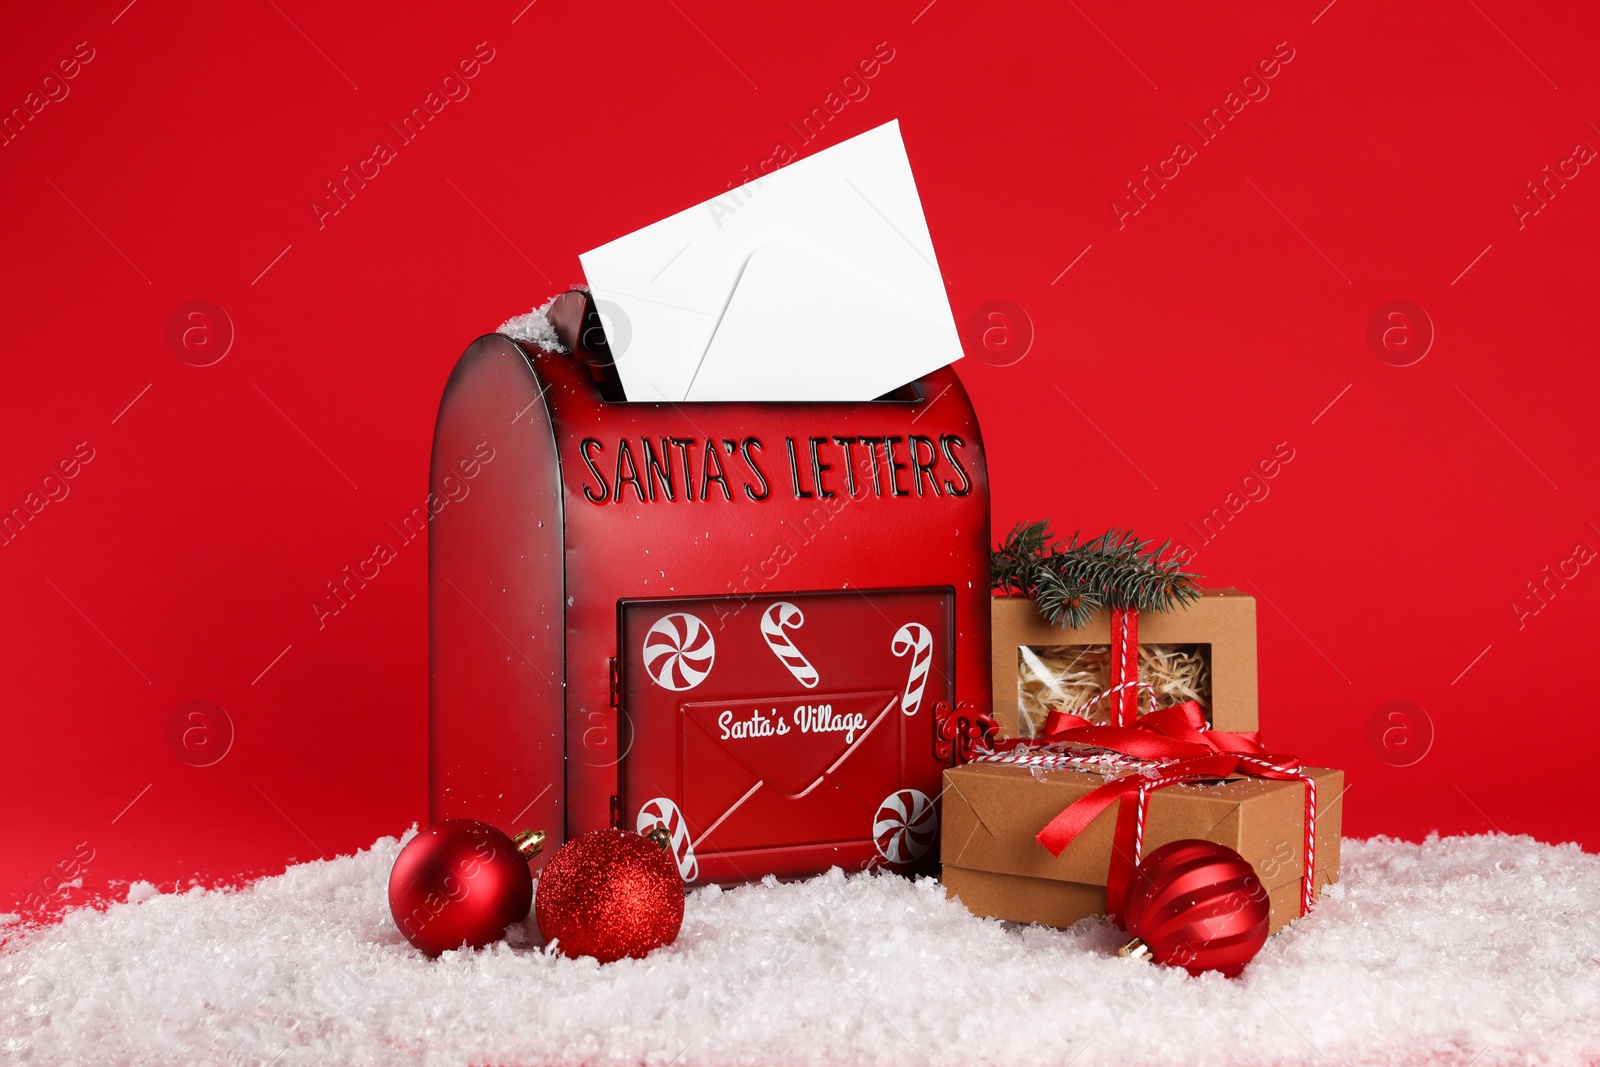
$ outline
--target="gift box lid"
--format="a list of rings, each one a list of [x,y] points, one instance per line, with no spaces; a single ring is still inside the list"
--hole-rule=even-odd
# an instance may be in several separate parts
[[[1034,840],[1038,832],[1068,806],[1107,781],[1099,774],[1075,770],[1047,770],[1000,763],[974,763],[946,770],[942,806],[942,863],[951,867],[1104,886],[1107,878],[1117,813],[1116,804],[1103,811],[1058,858]],[[1171,841],[1195,837],[1229,846],[1250,862],[1269,891],[1302,878],[1304,846],[1304,783],[1234,777],[1214,784],[1173,785],[1151,794],[1143,844],[1145,854]],[[1338,769],[1305,768],[1317,785],[1316,870],[1337,871],[1344,776]]]

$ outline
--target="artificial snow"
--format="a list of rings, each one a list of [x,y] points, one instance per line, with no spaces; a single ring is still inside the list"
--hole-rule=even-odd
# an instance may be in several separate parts
[[[497,331],[516,340],[527,342],[554,352],[564,353],[569,350],[561,343],[553,325],[548,321],[547,314],[556,297],[552,297],[541,306],[525,314],[516,316],[501,324]]]
[[[605,965],[563,958],[541,947],[530,920],[502,944],[428,960],[404,943],[387,913],[386,878],[402,842],[387,837],[358,855],[298,866],[241,890],[157,894],[139,884],[126,903],[70,913],[59,924],[13,935],[0,954],[0,1060],[10,1063],[451,1064],[1216,1064],[1317,1063],[1560,1064],[1600,1062],[1600,857],[1519,837],[1476,836],[1403,843],[1381,839],[1345,842],[1343,876],[1313,913],[1271,940],[1239,980],[1201,977],[1115,957],[1121,933],[1101,919],[1062,932],[974,918],[932,881],[834,872],[801,883],[693,889],[678,942],[645,958]]]

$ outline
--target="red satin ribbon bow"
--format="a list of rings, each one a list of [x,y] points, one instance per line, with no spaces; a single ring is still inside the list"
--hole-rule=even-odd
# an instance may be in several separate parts
[[[1306,843],[1301,914],[1310,907],[1313,884],[1315,797],[1314,782],[1302,772],[1298,758],[1270,754],[1261,746],[1258,733],[1209,730],[1201,706],[1192,701],[1148,713],[1130,726],[1098,725],[1076,715],[1052,711],[1041,734],[1030,740],[1029,747],[1054,743],[1103,749],[1143,761],[1158,762],[1162,765],[1112,780],[1071,804],[1036,835],[1039,842],[1057,857],[1107,806],[1132,798],[1136,802],[1120,804],[1107,883],[1108,911],[1118,917],[1129,880],[1138,861],[1142,845],[1144,819],[1149,793],[1169,785],[1241,774],[1259,778],[1306,781]]]

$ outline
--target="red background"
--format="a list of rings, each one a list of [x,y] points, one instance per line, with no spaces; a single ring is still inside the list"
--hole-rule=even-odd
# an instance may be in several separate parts
[[[1581,142],[1600,146],[1595,11],[1484,0],[1393,6],[1362,0],[1139,11],[1098,0],[1006,10],[959,0],[793,7],[690,0],[423,5],[110,3],[14,8],[0,33],[0,106],[8,115],[83,40],[95,56],[0,152],[4,214],[1,511],[18,507],[83,440],[95,458],[0,551],[2,746],[0,908],[82,899],[130,879],[212,882],[358,848],[425,817],[425,549],[413,543],[320,631],[310,602],[423,500],[433,415],[448,369],[468,341],[581,278],[577,254],[717,192],[786,142],[802,154],[899,117],[959,323],[991,299],[1014,302],[1033,323],[1033,347],[1012,366],[972,345],[959,368],[986,428],[996,531],[1034,515],[1094,533],[1114,524],[1189,541],[1207,581],[1259,592],[1263,721],[1271,745],[1349,770],[1348,834],[1515,831],[1600,847],[1589,781],[1543,777],[1536,746],[1490,759],[1512,723],[1560,726],[1564,756],[1600,742],[1582,683],[1600,615],[1600,575],[1585,567],[1520,624],[1512,601],[1582,544],[1600,545],[1600,457],[1591,420],[1600,179],[1584,167],[1520,225],[1510,203]],[[321,228],[310,204],[482,41],[494,50],[469,87]],[[1110,202],[1285,40],[1295,58],[1120,229]],[[199,368],[178,358],[166,335],[174,309],[197,298],[221,305],[237,334],[224,360]],[[1420,363],[1393,367],[1367,342],[1368,318],[1394,298],[1425,308],[1437,337]],[[192,767],[168,745],[168,719],[191,699],[225,708],[236,738],[220,763]],[[1437,736],[1414,766],[1369,739],[1369,720],[1389,700],[1413,701]],[[1190,530],[1282,441],[1295,458],[1206,545]],[[792,130],[882,41],[895,55],[809,145]]]

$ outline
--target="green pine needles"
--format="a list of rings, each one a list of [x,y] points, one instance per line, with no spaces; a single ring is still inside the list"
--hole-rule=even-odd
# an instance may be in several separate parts
[[[1065,542],[1055,539],[1046,520],[1018,525],[992,553],[992,587],[1010,594],[1035,597],[1042,616],[1059,627],[1080,627],[1101,607],[1160,612],[1195,601],[1200,594],[1195,575],[1182,570],[1180,559],[1166,557],[1171,541],[1151,550],[1152,541],[1139,539],[1133,532],[1115,528],[1089,541],[1080,541],[1078,532]]]

